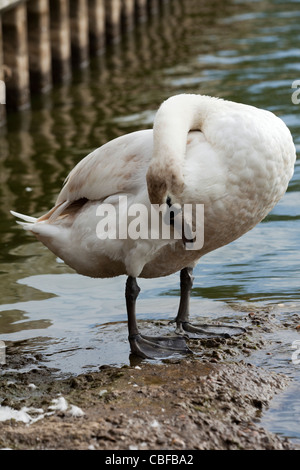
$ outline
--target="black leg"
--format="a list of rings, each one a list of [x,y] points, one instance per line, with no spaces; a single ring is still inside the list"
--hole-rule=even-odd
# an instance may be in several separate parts
[[[176,353],[180,353],[184,354],[191,353],[191,351],[187,346],[184,338],[179,336],[175,337],[154,337],[142,335],[139,332],[136,319],[136,302],[140,289],[135,278],[130,276],[129,276],[126,283],[126,288],[125,292],[128,321],[129,341],[132,353],[144,358],[150,358],[167,357]]]
[[[190,296],[194,280],[192,268],[185,268],[181,270],[180,277],[180,284],[181,292],[179,308],[177,316],[175,320],[176,324],[176,333],[180,335],[187,335],[191,338],[208,337],[230,337],[234,335],[238,335],[247,331],[243,328],[230,325],[221,324],[219,325],[210,324],[194,325],[189,322],[189,312]]]
[[[125,292],[126,304],[128,319],[128,323],[129,337],[133,337],[138,335],[138,328],[136,318],[136,300],[139,294],[140,289],[137,283],[136,278],[129,276],[126,283],[126,288]]]
[[[188,323],[189,321],[190,296],[193,285],[194,278],[193,275],[193,268],[183,268],[180,273],[180,302],[177,316],[175,320],[177,325],[176,334],[184,334],[183,325]]]

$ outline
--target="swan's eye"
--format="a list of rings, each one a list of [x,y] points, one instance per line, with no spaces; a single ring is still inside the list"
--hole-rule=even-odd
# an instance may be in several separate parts
[[[168,196],[166,200],[166,203],[169,207],[169,209],[172,205],[170,196]]]

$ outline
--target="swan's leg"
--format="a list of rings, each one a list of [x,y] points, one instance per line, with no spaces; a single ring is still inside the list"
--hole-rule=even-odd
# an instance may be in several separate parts
[[[129,276],[126,283],[126,290],[125,292],[128,320],[129,340],[132,353],[144,358],[166,357],[174,354],[175,353],[191,353],[191,350],[187,346],[184,338],[179,336],[173,337],[151,337],[140,334],[139,331],[136,319],[136,301],[140,291],[140,289],[137,283],[136,278]]]
[[[190,296],[193,285],[194,278],[193,273],[193,268],[183,268],[180,273],[180,300],[178,312],[175,321],[177,326],[176,331],[177,334],[184,334],[185,327],[189,322],[189,318]]]
[[[216,325],[212,324],[194,325],[189,322],[189,313],[190,295],[193,284],[194,277],[193,276],[193,269],[188,267],[181,270],[180,277],[180,284],[181,292],[179,308],[177,316],[175,320],[177,326],[176,331],[177,334],[185,335],[187,334],[191,337],[226,337],[241,334],[245,332],[244,328],[237,327],[230,325]]]

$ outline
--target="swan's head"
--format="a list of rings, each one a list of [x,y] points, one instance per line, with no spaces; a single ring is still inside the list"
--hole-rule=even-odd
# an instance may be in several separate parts
[[[150,202],[159,205],[164,204],[173,205],[171,204],[181,203],[182,195],[184,187],[184,183],[182,174],[180,168],[175,166],[167,168],[154,165],[149,167],[146,178],[147,178],[147,185]]]

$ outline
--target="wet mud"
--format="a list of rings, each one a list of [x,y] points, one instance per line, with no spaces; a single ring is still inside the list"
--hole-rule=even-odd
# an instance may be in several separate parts
[[[167,450],[263,449],[287,450],[296,448],[291,442],[262,428],[258,422],[262,412],[267,409],[273,397],[285,388],[289,383],[288,377],[250,364],[252,352],[266,349],[270,340],[270,332],[282,328],[296,328],[300,318],[291,318],[289,325],[278,324],[268,309],[245,312],[247,331],[244,335],[234,338],[190,340],[190,345],[195,352],[193,356],[167,359],[159,362],[132,360],[131,366],[115,367],[102,365],[98,371],[64,378],[55,376],[55,371],[40,365],[41,360],[39,356],[27,358],[31,363],[35,361],[36,367],[20,374],[18,360],[23,360],[22,367],[26,367],[26,357],[12,348],[6,365],[2,371],[0,391],[0,414],[14,412],[9,419],[0,422],[0,448],[18,449],[139,450]]]

